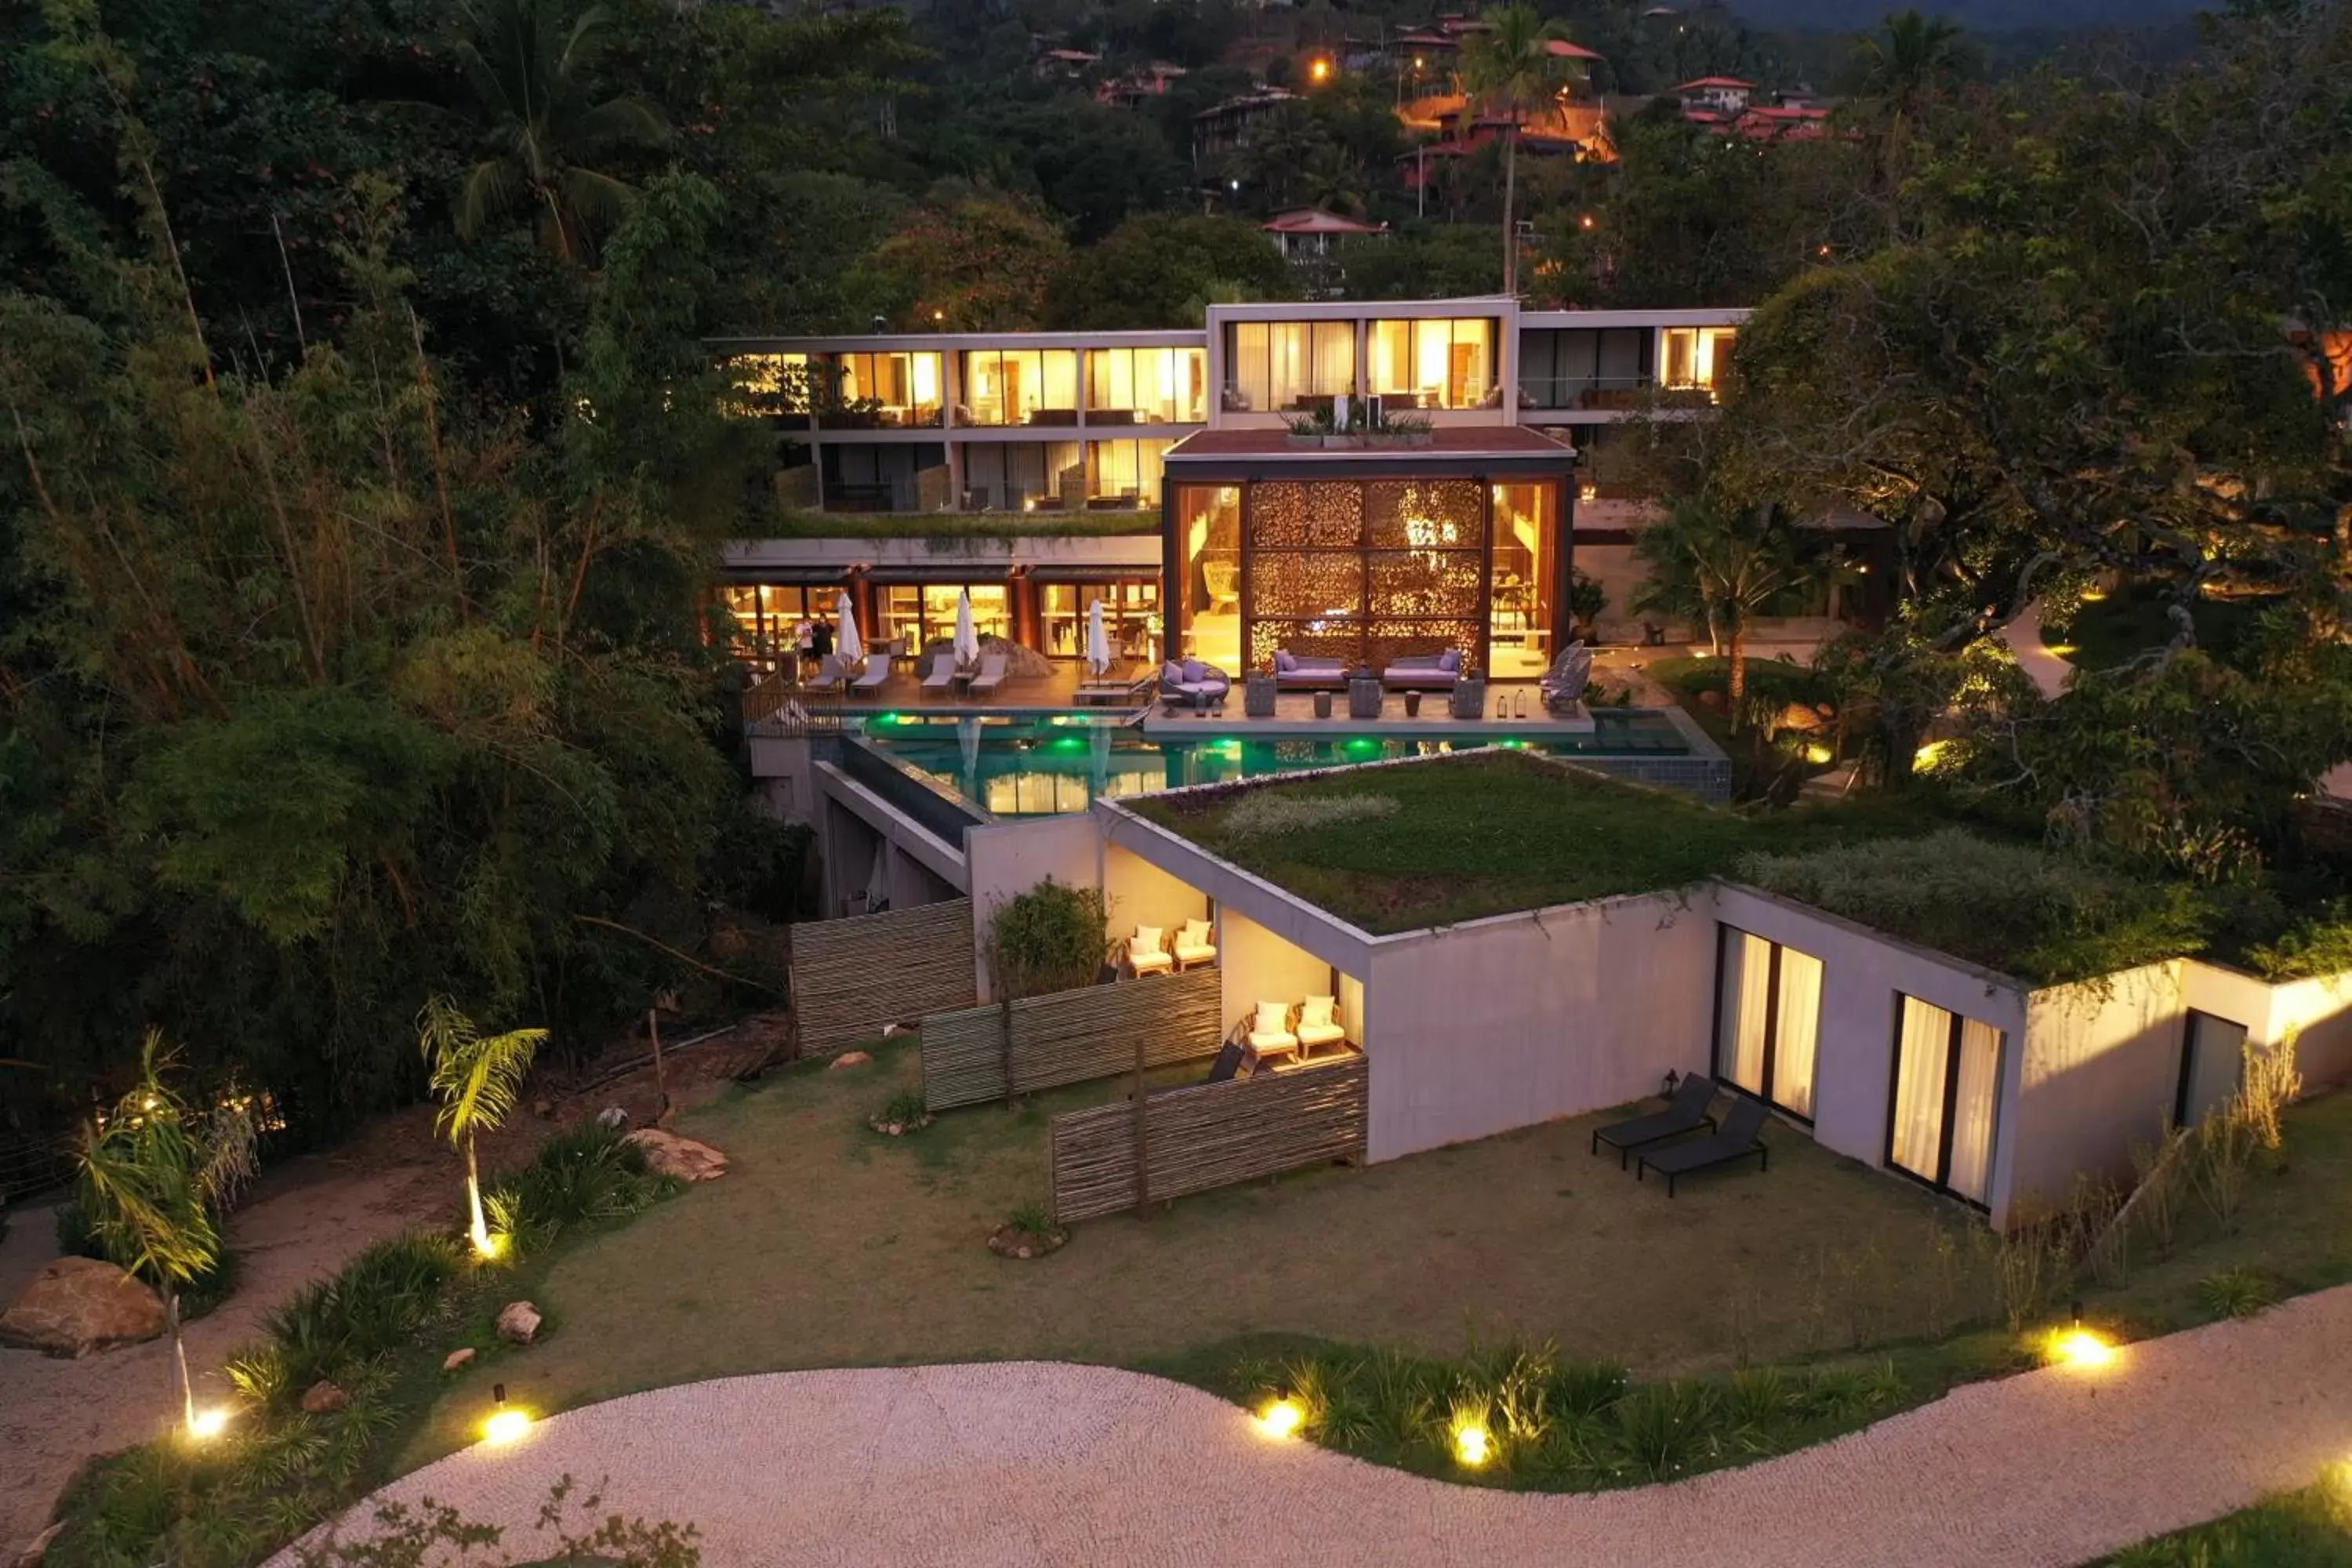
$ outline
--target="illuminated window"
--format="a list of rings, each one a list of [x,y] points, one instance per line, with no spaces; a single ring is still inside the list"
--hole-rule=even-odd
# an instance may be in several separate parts
[[[1719,385],[1719,374],[1727,362],[1738,334],[1735,328],[1680,328],[1665,330],[1663,334],[1663,385],[1671,390],[1704,390],[1711,393]]]
[[[958,411],[958,422],[978,426],[1076,425],[1077,405],[1076,352],[1071,350],[971,351],[963,355],[962,399]]]
[[[1131,416],[1134,423],[1202,423],[1206,419],[1206,352],[1202,348],[1143,348],[1089,350],[1087,356],[1087,405],[1089,423],[1116,423],[1123,416]]]
[[[1090,501],[1126,500],[1143,506],[1157,506],[1160,497],[1161,457],[1172,443],[1157,437],[1088,442],[1087,446],[1087,495]]]
[[[1718,991],[1715,1068],[1720,1079],[1796,1116],[1810,1121],[1813,1113],[1813,1076],[1823,971],[1820,959],[1724,924],[1718,927]]]
[[[1378,321],[1370,324],[1368,390],[1373,395],[1431,409],[1471,409],[1486,404],[1496,384],[1497,322],[1491,319]]]
[[[927,353],[852,353],[836,355],[835,413],[827,416],[825,423],[853,426],[868,423],[884,426],[930,426],[941,423],[941,355]]]
[[[747,415],[805,415],[811,407],[811,378],[809,356],[804,353],[778,353],[739,356],[730,363],[742,399],[736,411]]]
[[[1896,1046],[1896,1080],[1886,1160],[1892,1165],[1975,1204],[1985,1204],[1989,1195],[2004,1037],[2000,1030],[1906,995],[1899,995]]]
[[[1229,322],[1225,382],[1229,407],[1263,412],[1296,411],[1355,390],[1355,324],[1348,321],[1320,322]]]
[[[1040,616],[1046,653],[1053,658],[1082,658],[1091,605],[1097,601],[1103,605],[1106,632],[1114,657],[1147,662],[1153,657],[1159,606],[1159,584],[1154,578],[1134,578],[1108,583],[1084,584],[1045,583],[1040,584]]]

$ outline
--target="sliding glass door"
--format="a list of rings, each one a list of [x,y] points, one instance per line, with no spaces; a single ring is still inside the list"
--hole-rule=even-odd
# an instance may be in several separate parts
[[[1813,1115],[1814,1069],[1823,968],[1819,959],[1727,925],[1719,926],[1718,994],[1715,1057],[1716,1077],[1801,1119],[1810,1121]]]
[[[1900,996],[1896,1045],[1897,1056],[1888,1161],[1897,1168],[1978,1205],[1987,1203],[1999,1091],[2002,1032],[1906,995]]]

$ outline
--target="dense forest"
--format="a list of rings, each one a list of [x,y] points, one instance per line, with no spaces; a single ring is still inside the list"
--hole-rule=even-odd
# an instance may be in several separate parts
[[[941,0],[917,17],[637,0],[49,0],[0,16],[0,1047],[14,1109],[32,1080],[81,1102],[156,1024],[204,1073],[243,1070],[314,1131],[418,1089],[412,1018],[427,994],[451,994],[476,1017],[587,1040],[675,974],[655,942],[692,950],[725,910],[789,917],[802,846],[741,805],[704,590],[719,540],[755,531],[769,443],[700,345],[713,335],[936,322],[953,327],[1180,325],[1214,299],[1281,298],[1303,286],[1255,229],[1267,212],[1307,202],[1396,222],[1328,281],[1367,297],[1476,293],[1501,285],[1504,150],[1463,158],[1425,205],[1408,195],[1396,72],[1349,60],[1426,11],[1242,10],[1220,1]],[[1930,720],[1960,703],[1980,721],[1973,777],[2081,839],[2214,878],[2280,864],[2286,804],[2347,749],[2352,698],[2341,635],[2352,482],[2323,335],[2352,320],[2352,23],[2341,0],[2241,0],[2187,65],[2126,82],[2032,72],[1990,82],[1966,37],[1916,17],[1839,50],[1834,134],[1755,146],[1693,123],[1656,93],[1707,69],[1794,85],[1772,43],[1717,9],[1664,26],[1633,0],[1564,0],[1528,18],[1605,57],[1577,79],[1546,53],[1474,47],[1461,68],[1472,94],[1608,93],[1615,162],[1521,159],[1512,195],[1535,232],[1522,289],[1538,304],[1758,304],[1720,422],[1667,424],[1645,456],[1660,490],[1725,516],[1769,518],[1842,500],[1896,523],[1903,585],[1889,630],[1837,649],[1837,679],[1870,703],[1894,783]],[[1978,634],[2034,596],[2062,600],[2120,572],[2180,608],[2179,646],[2074,703],[2038,705],[1984,678]],[[1269,79],[1300,90],[1245,148],[1196,163],[1197,111]],[[2264,629],[2226,662],[2195,647],[2189,606],[2219,591],[2258,596]],[[1187,68],[1166,94],[1117,108],[1095,86],[1154,58]],[[1076,74],[1040,68],[1049,46],[1096,57]]]

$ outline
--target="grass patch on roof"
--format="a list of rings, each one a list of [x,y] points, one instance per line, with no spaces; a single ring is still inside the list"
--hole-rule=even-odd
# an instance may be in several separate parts
[[[1758,819],[1711,807],[1675,792],[1630,784],[1517,752],[1484,752],[1455,758],[1147,797],[1129,803],[1139,814],[1369,931],[1386,934],[1522,910],[1686,886],[1722,874],[1752,850],[1820,847],[1856,833],[1921,830],[1927,825],[1897,805],[1798,810]],[[1374,816],[1353,810],[1318,821],[1313,803],[1366,797],[1393,800],[1395,808]],[[1279,799],[1297,816],[1286,832],[1251,832],[1268,801]]]

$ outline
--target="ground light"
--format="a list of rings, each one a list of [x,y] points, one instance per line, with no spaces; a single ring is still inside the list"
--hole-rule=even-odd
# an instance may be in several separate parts
[[[2081,1303],[2074,1304],[2071,1327],[2053,1333],[2050,1340],[2049,1353],[2051,1360],[2058,1363],[2086,1370],[2095,1370],[2109,1366],[2116,1358],[2116,1351],[2109,1340],[2084,1324]]]
[[[1493,1447],[1491,1434],[1484,1425],[1475,1421],[1465,1420],[1456,1425],[1453,1432],[1454,1456],[1458,1463],[1466,1468],[1476,1468],[1486,1464],[1492,1455]]]
[[[226,1408],[216,1406],[191,1413],[188,1416],[186,1429],[188,1436],[198,1441],[209,1440],[218,1436],[226,1430],[230,1414]]]
[[[530,1416],[520,1409],[508,1405],[503,1383],[493,1385],[493,1413],[486,1419],[483,1429],[485,1440],[494,1446],[512,1443],[526,1434],[532,1424]]]
[[[1281,1397],[1268,1403],[1255,1419],[1259,1431],[1265,1436],[1278,1439],[1286,1439],[1297,1435],[1304,1423],[1305,1412],[1295,1399]]]

